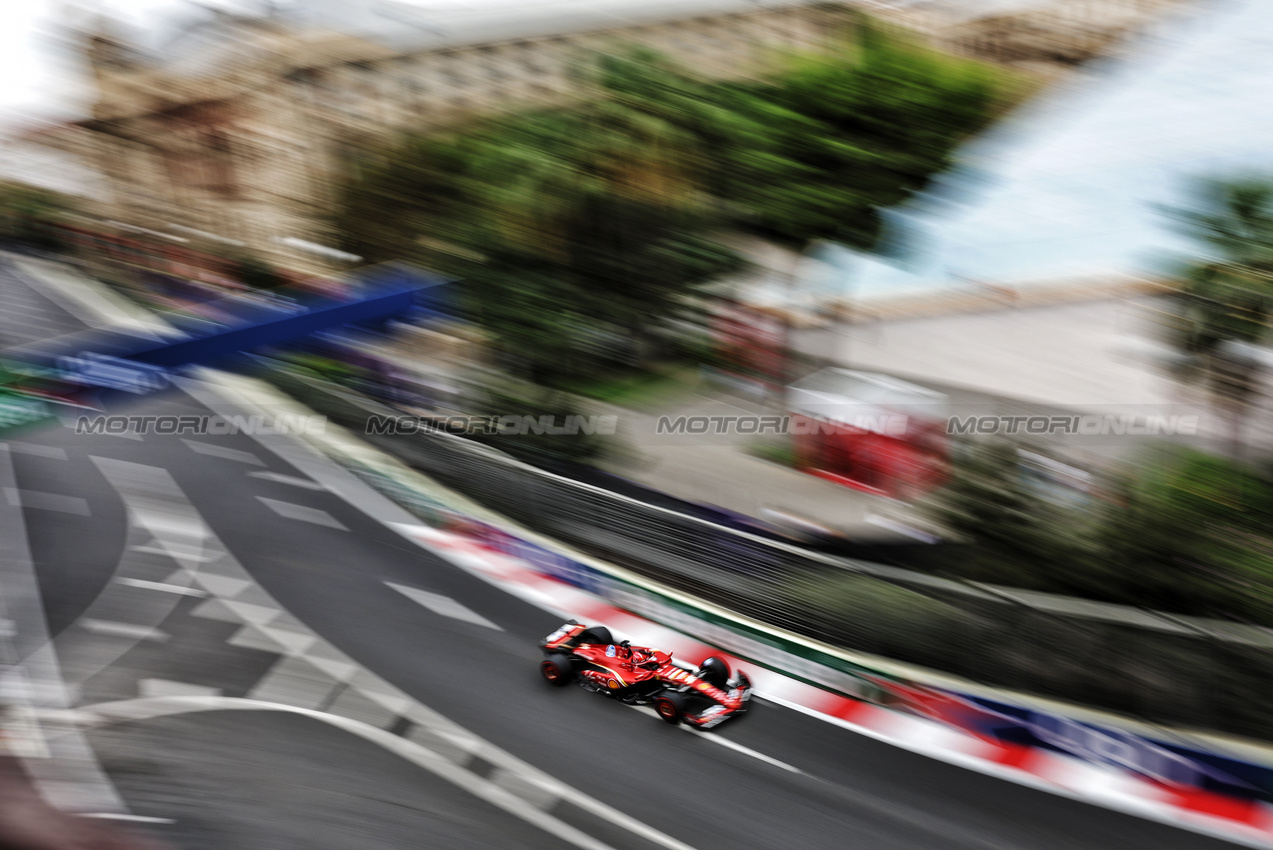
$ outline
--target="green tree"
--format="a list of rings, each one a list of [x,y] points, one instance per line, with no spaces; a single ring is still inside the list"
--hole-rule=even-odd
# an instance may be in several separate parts
[[[1111,600],[1158,609],[1211,616],[1231,616],[1273,624],[1273,486],[1267,478],[1224,458],[1193,451],[1180,451],[1142,472],[1140,479],[1127,488],[1125,504],[1107,508],[1096,537],[1103,564],[1103,593]]]
[[[851,44],[843,51],[799,57],[788,70],[761,84],[722,87],[722,95],[737,118],[722,149],[722,188],[727,197],[749,213],[751,224],[764,235],[801,246],[815,239],[831,239],[867,249],[873,246],[880,230],[879,210],[904,201],[950,165],[952,152],[961,141],[986,125],[1003,105],[1002,78],[980,63],[940,54],[870,25],[859,27]]]
[[[0,182],[0,240],[12,243],[51,250],[56,250],[64,246],[56,230],[55,226],[73,212],[76,205],[73,199],[61,193],[17,182]]]
[[[255,289],[270,290],[283,286],[288,281],[273,266],[258,257],[250,255],[240,255],[232,259],[236,275],[242,283]]]
[[[651,328],[675,313],[683,296],[699,284],[740,265],[739,257],[708,238],[718,221],[703,185],[703,156],[695,136],[654,108],[646,108],[627,91],[609,94],[604,82],[634,79],[619,65],[602,65],[599,95],[570,109],[516,115],[474,125],[448,137],[408,140],[361,167],[362,180],[347,187],[338,220],[349,248],[373,260],[406,253],[435,268],[464,278],[473,317],[496,332],[510,356],[523,358],[537,383],[558,388],[604,359],[598,331],[617,329],[640,346]]]
[[[543,386],[567,386],[575,374],[604,368],[604,338],[620,332],[643,354],[653,329],[676,313],[696,286],[739,267],[741,260],[712,236],[724,226],[745,222],[764,233],[792,242],[839,235],[865,245],[874,237],[876,208],[901,201],[945,165],[955,142],[987,121],[996,99],[995,81],[977,64],[940,56],[866,29],[849,55],[803,59],[769,81],[755,84],[705,83],[648,51],[591,57],[583,66],[592,91],[573,105],[474,122],[441,136],[410,138],[364,157],[344,191],[334,219],[348,250],[373,260],[406,257],[464,279],[472,313]]]
[[[1113,497],[1081,507],[1053,504],[1024,486],[1013,446],[1006,444],[980,448],[956,465],[950,484],[940,493],[938,517],[970,544],[966,549],[954,549],[943,566],[948,573],[959,577],[1183,614],[1242,618],[1273,625],[1273,479],[1231,460],[1190,450],[1166,450],[1137,464],[1136,478],[1117,483]]]
[[[1089,555],[1085,541],[1093,525],[1092,518],[1080,510],[1051,504],[1026,485],[1020,468],[1016,446],[1006,441],[973,447],[957,461],[949,483],[938,493],[937,517],[947,527],[971,543],[967,551],[958,552],[956,561],[943,565],[946,570],[959,577],[1040,590],[1090,593]]]
[[[1208,383],[1217,400],[1232,416],[1234,451],[1240,450],[1242,426],[1249,413],[1261,368],[1238,344],[1256,344],[1264,341],[1273,302],[1273,182],[1265,177],[1234,180],[1205,180],[1196,184],[1191,207],[1169,211],[1180,230],[1197,241],[1204,257],[1186,266],[1179,277],[1178,299],[1182,308],[1173,329],[1176,345],[1202,363]]]

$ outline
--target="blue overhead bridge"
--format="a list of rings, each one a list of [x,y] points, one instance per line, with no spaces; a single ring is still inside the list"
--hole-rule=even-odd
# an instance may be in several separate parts
[[[205,335],[138,348],[125,358],[135,362],[170,369],[190,365],[213,364],[245,353],[294,341],[324,330],[348,326],[375,326],[395,317],[428,315],[447,316],[443,293],[433,291],[445,287],[446,281],[406,267],[376,270],[360,280],[357,295],[353,300],[317,299],[305,304],[270,306],[245,304],[240,321]]]
[[[199,304],[198,315],[173,316],[168,320],[175,332],[162,336],[103,331],[78,333],[5,352],[12,368],[34,367],[38,377],[12,380],[7,388],[56,406],[105,407],[108,403],[152,392],[168,385],[168,372],[191,366],[216,366],[230,369],[250,362],[249,353],[294,342],[320,332],[346,327],[373,329],[395,318],[418,321],[453,316],[452,281],[404,264],[375,266],[353,275],[340,296],[310,295],[288,298],[268,295],[237,296]]]

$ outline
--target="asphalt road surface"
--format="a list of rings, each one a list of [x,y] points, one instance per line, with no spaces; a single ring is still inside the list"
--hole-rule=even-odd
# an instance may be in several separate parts
[[[55,427],[21,436],[9,445],[14,481],[2,483],[10,505],[20,504],[49,626],[66,676],[81,706],[175,693],[257,699],[285,657],[244,637],[243,625],[209,614],[205,595],[172,591],[180,570],[233,560],[245,573],[223,573],[216,581],[245,600],[244,617],[273,603],[299,633],[306,627],[348,660],[346,678],[377,676],[492,746],[696,850],[842,847],[1011,850],[1219,848],[1223,842],[1013,784],[913,754],[764,701],[747,716],[702,736],[576,688],[552,689],[538,678],[536,641],[559,625],[557,618],[418,548],[249,436],[86,435]],[[269,711],[210,711],[103,726],[87,736],[116,789],[134,813],[158,820],[146,827],[178,848],[567,847],[542,827],[378,746],[313,719]],[[652,847],[612,820],[545,804],[545,810],[610,847]],[[126,412],[144,414],[207,414],[199,400],[175,390]],[[493,781],[505,775],[495,762],[475,756],[465,770]],[[447,603],[424,607],[388,583],[420,589]],[[314,700],[318,712],[345,698],[338,687]],[[376,721],[395,736],[408,734],[402,716]]]
[[[86,329],[86,325],[39,291],[27,277],[16,270],[8,255],[0,255],[0,350],[42,341]]]

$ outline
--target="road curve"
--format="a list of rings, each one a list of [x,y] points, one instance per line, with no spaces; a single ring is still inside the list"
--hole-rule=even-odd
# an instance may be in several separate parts
[[[1229,847],[1218,840],[1030,789],[911,753],[763,701],[747,716],[712,733],[730,746],[663,724],[640,712],[574,688],[550,689],[538,678],[536,641],[559,624],[555,617],[404,541],[399,535],[248,437],[238,435],[186,437],[150,434],[140,441],[57,429],[26,435],[16,472],[18,488],[84,501],[47,501],[24,510],[49,621],[64,633],[80,628],[104,589],[118,583],[121,558],[149,547],[130,536],[120,495],[101,476],[101,458],[164,470],[213,534],[267,596],[359,665],[508,754],[695,849],[828,847],[1029,850],[1112,847],[1122,850]],[[161,622],[85,685],[85,702],[138,697],[139,682],[177,682],[228,697],[247,697],[272,664],[259,649],[227,649],[228,628],[178,634],[175,620]],[[206,414],[209,410],[192,397],[176,392],[139,404],[136,414]],[[611,846],[624,846],[612,823],[578,824]],[[424,606],[392,586],[414,587],[454,606]],[[73,516],[76,523],[75,556],[55,530]],[[185,616],[198,599],[177,605],[171,617]],[[542,845],[508,834],[508,846]],[[234,735],[231,717],[222,734]]]

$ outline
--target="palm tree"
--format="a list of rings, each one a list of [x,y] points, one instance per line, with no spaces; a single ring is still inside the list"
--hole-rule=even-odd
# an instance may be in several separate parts
[[[1261,364],[1250,348],[1264,341],[1273,307],[1273,181],[1263,177],[1232,180],[1206,180],[1196,186],[1193,208],[1171,210],[1180,230],[1201,244],[1203,257],[1189,265],[1180,277],[1178,293],[1182,308],[1176,331],[1176,345],[1202,363],[1212,394],[1231,418],[1234,454],[1241,450],[1243,425],[1251,413],[1262,372]]]

